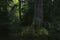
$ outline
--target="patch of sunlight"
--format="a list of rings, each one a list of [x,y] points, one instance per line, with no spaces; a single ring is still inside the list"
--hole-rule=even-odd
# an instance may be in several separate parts
[[[44,28],[42,28],[39,30],[41,35],[46,34],[44,35],[48,35],[48,31]]]
[[[21,16],[23,16],[24,15],[21,11]]]
[[[53,2],[54,0],[51,1]]]
[[[13,0],[14,4],[18,3],[18,0]]]
[[[32,28],[30,26],[28,27],[23,27],[22,30],[21,35],[22,35],[32,32],[30,31],[34,31],[30,29]]]

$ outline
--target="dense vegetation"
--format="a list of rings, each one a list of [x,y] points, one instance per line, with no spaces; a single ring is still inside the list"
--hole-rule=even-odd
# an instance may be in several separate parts
[[[43,0],[43,3],[42,0],[38,0],[38,1],[36,0],[0,0],[0,40],[60,40],[59,36],[60,38],[60,17],[59,19],[60,15],[59,16],[60,11],[59,13],[60,8],[59,4],[59,0],[52,0],[54,1],[50,0]],[[40,22],[40,18],[43,22],[40,24],[39,25]],[[41,12],[40,14],[39,11],[43,11],[43,13]],[[39,9],[41,8],[44,10]],[[41,1],[41,5],[40,2],[38,2]]]

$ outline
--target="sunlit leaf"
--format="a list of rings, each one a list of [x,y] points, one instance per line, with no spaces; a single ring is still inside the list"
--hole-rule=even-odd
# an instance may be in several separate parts
[[[14,4],[18,3],[18,0],[13,0]]]

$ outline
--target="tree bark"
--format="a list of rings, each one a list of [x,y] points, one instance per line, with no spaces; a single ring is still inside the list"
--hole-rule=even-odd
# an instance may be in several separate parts
[[[33,24],[40,25],[43,21],[43,0],[35,0],[34,3],[34,13]]]

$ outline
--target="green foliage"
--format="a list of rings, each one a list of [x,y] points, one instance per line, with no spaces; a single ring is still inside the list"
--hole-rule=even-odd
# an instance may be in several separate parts
[[[15,37],[16,34],[18,35],[18,37],[20,39],[21,37],[24,37],[22,38],[23,40],[25,40],[25,39],[27,40],[29,38],[31,39],[32,38],[33,40],[38,40],[39,36],[43,35],[44,36],[44,35],[48,35],[48,31],[43,26],[40,27],[40,26],[36,26],[36,30],[35,30],[35,26],[31,26],[32,23],[32,20],[33,20],[33,14],[34,14],[34,2],[30,0],[25,0],[24,4],[23,5],[21,9],[19,9],[19,1],[18,0],[8,0],[6,1],[4,0],[4,1],[0,0],[0,22],[2,25],[0,25],[0,26],[3,26],[4,25],[4,27],[6,26],[6,27],[9,27],[9,28],[11,32],[16,32],[16,33],[14,33],[14,35],[13,35],[13,33],[9,34],[9,37],[11,35],[12,36],[13,35]],[[20,21],[20,16],[22,17],[19,13],[19,12],[21,12],[22,9],[22,12],[25,13],[23,14],[24,16],[23,16],[23,21],[25,22],[22,25],[26,24],[25,25],[29,25],[29,26],[23,26],[22,28],[21,25],[19,24],[19,21]],[[38,32],[36,33],[36,31]],[[7,25],[9,25],[7,26]],[[21,19],[22,20],[22,19]],[[17,34],[18,33],[18,34]],[[21,37],[20,36],[21,36]],[[13,37],[12,37],[13,38]],[[30,37],[31,37],[31,38]],[[32,37],[33,37],[33,38]],[[36,38],[35,38],[36,37]],[[14,38],[15,39],[15,38]],[[24,39],[23,38],[24,38]],[[34,38],[35,38],[35,39]]]
[[[18,3],[18,0],[13,0],[14,4]]]
[[[50,40],[57,40],[55,39],[59,40],[60,39],[55,37],[57,36],[58,38],[58,35],[56,35],[60,33],[57,33],[57,31],[58,28],[60,23],[59,24],[60,20],[60,17],[59,19],[60,15],[60,11],[59,13],[60,8],[59,4],[59,0],[54,0],[52,5],[52,1],[50,0],[51,1],[47,0],[49,1],[45,0],[44,3],[44,22],[46,23],[47,29],[49,33]],[[58,30],[58,31],[59,31],[60,30]]]

